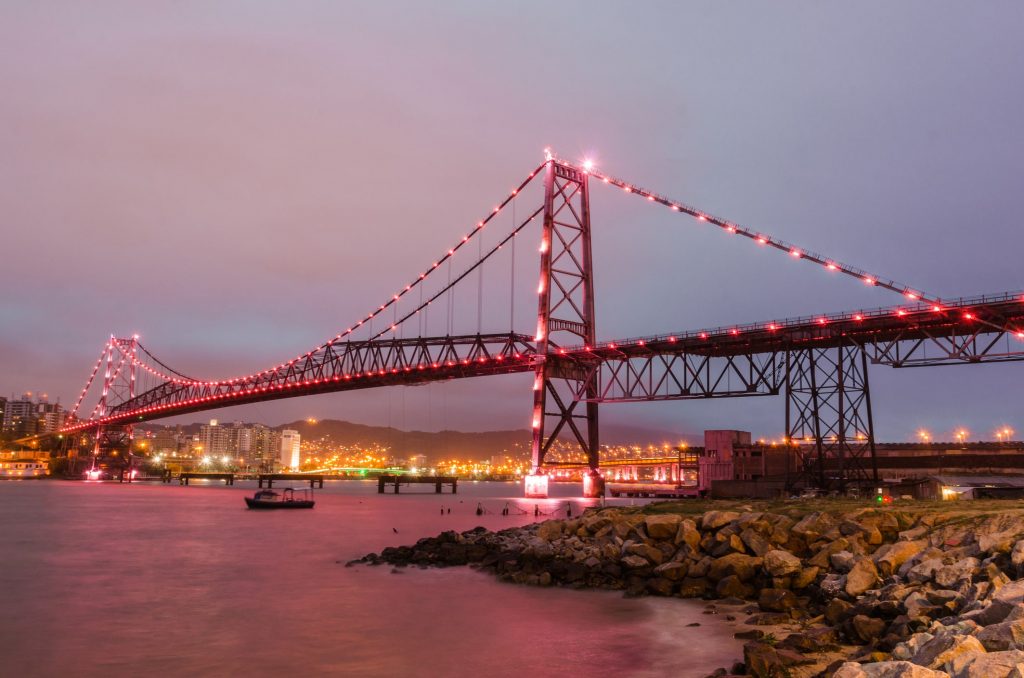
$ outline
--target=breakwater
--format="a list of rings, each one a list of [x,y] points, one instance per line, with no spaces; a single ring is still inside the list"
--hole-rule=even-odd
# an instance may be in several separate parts
[[[578,518],[556,520],[494,532],[479,528],[464,532],[445,532],[407,546],[390,547],[351,563],[446,567],[469,565],[492,573],[504,581],[528,585],[622,590],[627,596],[670,596],[709,599],[709,610],[737,616],[737,635],[745,639],[744,659],[711,675],[879,677],[896,676],[974,678],[1024,678],[1024,513],[1014,501],[955,506],[943,504],[877,508],[826,502],[738,506],[695,512],[692,502],[664,502],[643,507],[591,509]]]

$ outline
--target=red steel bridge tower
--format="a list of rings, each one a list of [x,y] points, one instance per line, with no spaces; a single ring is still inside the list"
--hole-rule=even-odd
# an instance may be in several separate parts
[[[528,496],[547,496],[547,476],[540,473],[547,453],[559,434],[567,430],[586,456],[589,471],[585,477],[585,496],[603,496],[603,486],[599,472],[599,434],[596,386],[592,377],[596,366],[573,361],[549,360],[552,346],[579,344],[594,346],[596,339],[588,174],[584,169],[549,160],[545,169],[540,281],[538,285],[539,310],[537,323],[531,457],[532,471],[527,480],[526,491]],[[584,401],[578,398],[581,388],[588,397]]]

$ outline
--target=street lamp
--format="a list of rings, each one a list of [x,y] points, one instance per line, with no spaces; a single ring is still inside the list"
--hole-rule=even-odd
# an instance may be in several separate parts
[[[966,429],[961,428],[956,431],[955,435],[959,443],[963,444],[968,432]]]

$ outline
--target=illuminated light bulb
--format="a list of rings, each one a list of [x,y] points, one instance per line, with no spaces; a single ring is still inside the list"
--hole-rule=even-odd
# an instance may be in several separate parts
[[[870,285],[874,285],[876,282],[873,278],[869,277],[864,277],[864,283]]]
[[[671,207],[672,210],[676,211],[680,211],[680,207],[677,205],[673,204]]]
[[[897,315],[901,317],[905,316],[906,315],[906,311],[902,309],[898,309],[900,310],[897,310]]]
[[[632,192],[632,189],[630,187],[626,186],[623,187],[623,188],[625,192],[630,193]]]
[[[494,213],[498,213],[500,210],[500,206],[496,206],[492,209]],[[482,224],[481,225],[482,227]]]
[[[793,249],[790,251],[790,255],[795,258],[800,258],[802,257],[802,253],[797,249]]]
[[[863,316],[860,314],[855,314],[853,317],[855,321],[859,321],[858,322],[863,320]]]
[[[669,338],[669,342],[671,343],[675,343],[677,340],[678,339],[674,336],[670,336]]]
[[[1018,331],[1020,332],[1016,332],[1015,336],[1019,339],[1024,339],[1024,331]]]
[[[585,159],[583,163],[583,169],[588,172],[593,168],[593,161],[589,159]]]
[[[730,330],[730,334],[734,335],[738,335],[739,332],[738,329],[734,328]]]
[[[907,299],[912,300],[916,300],[919,298],[918,295],[912,292],[906,292],[905,295]]]
[[[729,233],[731,233],[735,234],[737,231],[736,227],[732,225],[728,225],[726,229]]]
[[[707,217],[705,215],[701,214],[697,216],[698,221],[706,222],[707,221]]]
[[[650,201],[654,201],[655,199],[653,195],[648,195],[647,198]]]
[[[826,268],[829,270],[833,270],[833,271],[837,270],[838,267],[834,264],[830,262],[826,264]]]
[[[932,308],[933,311],[938,312],[942,310],[940,306],[936,305],[932,306]]]
[[[608,348],[613,349],[617,348],[616,347],[616,344],[613,342],[608,344]]]
[[[819,324],[823,325],[827,323],[827,319],[825,318],[820,318],[817,320],[818,324]]]
[[[761,236],[757,237],[757,242],[762,245],[768,244],[767,243],[767,239],[764,237]]]
[[[768,328],[771,331],[775,331],[777,328],[778,327],[774,324],[770,324],[769,323]]]
[[[973,314],[969,313],[964,313],[963,317],[967,320],[971,320],[974,318]]]

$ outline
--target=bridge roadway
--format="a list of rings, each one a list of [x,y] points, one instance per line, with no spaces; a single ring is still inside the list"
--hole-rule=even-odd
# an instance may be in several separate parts
[[[576,399],[603,402],[620,402],[778,394],[785,385],[791,353],[840,347],[863,347],[869,360],[876,364],[906,367],[1024,360],[1024,294],[1016,292],[946,301],[939,305],[915,303],[869,311],[849,312],[605,342],[592,346],[553,348],[546,357],[537,354],[533,337],[514,333],[342,342],[273,370],[237,380],[204,382],[179,379],[168,381],[113,407],[105,417],[68,423],[61,434],[129,424],[241,404],[331,392],[533,371],[542,360],[551,361],[562,374],[580,379]]]

